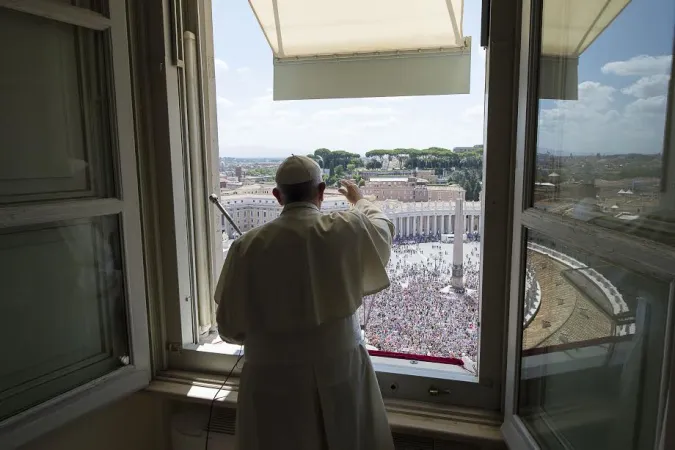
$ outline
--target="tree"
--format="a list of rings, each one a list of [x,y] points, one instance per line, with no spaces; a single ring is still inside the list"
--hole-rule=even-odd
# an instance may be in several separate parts
[[[368,160],[366,164],[366,169],[372,170],[374,169],[378,169],[382,168],[382,162],[372,158]]]
[[[339,178],[343,176],[344,174],[344,170],[343,166],[339,165],[334,168],[334,175]]]
[[[318,163],[320,167],[324,168],[323,167],[323,158],[320,156],[313,154],[311,154],[305,155]]]
[[[351,174],[355,170],[356,166],[354,164],[350,163],[346,165],[347,172]]]

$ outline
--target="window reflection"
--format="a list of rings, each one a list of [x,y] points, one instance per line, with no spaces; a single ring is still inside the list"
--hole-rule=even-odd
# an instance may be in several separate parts
[[[675,27],[675,3],[670,0],[617,0],[601,1],[547,0],[543,1],[536,160],[533,199],[535,207],[553,213],[675,245],[675,164],[673,131],[672,104],[673,39]]]
[[[670,282],[647,277],[536,233],[529,232],[526,261],[527,273],[523,303],[526,320],[523,329],[519,414],[542,448],[597,449],[640,449],[653,447],[660,399],[659,387],[663,362],[670,289]]]

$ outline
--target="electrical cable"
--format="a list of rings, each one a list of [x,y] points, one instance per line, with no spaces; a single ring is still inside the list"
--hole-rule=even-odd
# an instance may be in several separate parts
[[[235,363],[230,370],[225,379],[216,392],[213,398],[210,403],[209,413],[207,423],[206,431],[205,450],[208,450],[209,439],[210,431],[210,427],[212,418],[213,410],[216,400],[218,400],[218,395],[225,386],[230,377],[244,355],[243,350],[243,344],[240,347],[240,353]]]

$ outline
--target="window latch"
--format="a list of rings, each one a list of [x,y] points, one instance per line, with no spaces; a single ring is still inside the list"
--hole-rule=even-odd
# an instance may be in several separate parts
[[[167,350],[170,352],[180,353],[182,349],[182,345],[180,343],[172,342],[168,342],[167,345]]]
[[[433,386],[431,386],[428,391],[429,395],[434,396],[445,395],[450,394],[450,390],[446,389],[440,389]]]

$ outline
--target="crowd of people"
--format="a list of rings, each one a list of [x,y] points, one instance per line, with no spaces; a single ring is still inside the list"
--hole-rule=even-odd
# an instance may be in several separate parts
[[[395,236],[393,239],[393,245],[395,246],[399,245],[412,244],[426,243],[431,242],[441,242],[441,233],[433,235],[431,234],[427,235],[409,236]],[[475,232],[465,233],[465,240],[471,242],[480,242],[480,235],[477,231]]]
[[[404,241],[399,239],[393,247],[393,254],[387,269],[391,280],[390,288],[364,299],[364,306],[358,312],[368,343],[383,351],[442,357],[468,357],[475,361],[478,351],[478,325],[479,303],[478,293],[479,283],[479,252],[475,243],[463,260],[464,270],[465,293],[457,293],[450,287],[452,275],[452,246],[426,238],[408,238]],[[435,242],[430,246],[421,246],[422,242]]]

